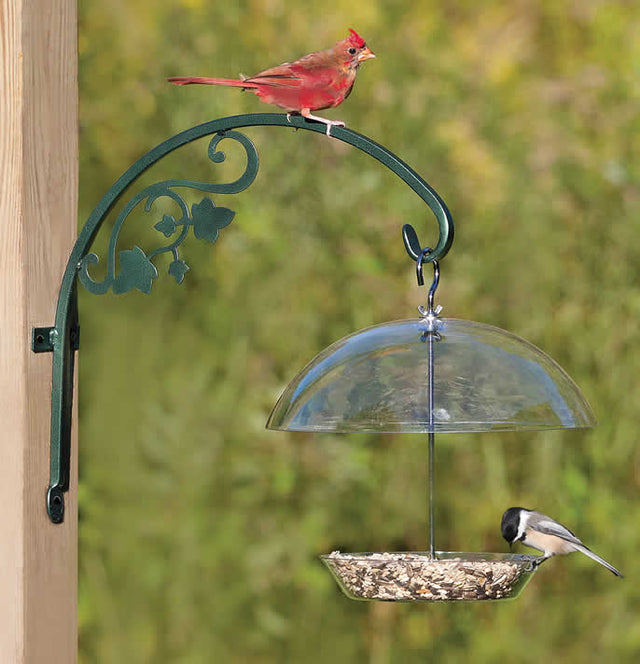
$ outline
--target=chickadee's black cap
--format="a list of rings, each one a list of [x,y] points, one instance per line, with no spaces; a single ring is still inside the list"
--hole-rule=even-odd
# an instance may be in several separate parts
[[[501,529],[503,537],[510,544],[514,542],[517,536],[521,512],[525,511],[529,511],[524,508],[518,507],[511,507],[504,512],[501,523]]]

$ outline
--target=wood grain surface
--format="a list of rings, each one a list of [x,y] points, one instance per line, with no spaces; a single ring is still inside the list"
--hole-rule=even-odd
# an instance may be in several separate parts
[[[75,662],[77,658],[77,418],[74,424],[72,474],[64,525],[51,525],[45,510],[45,496],[48,485],[51,378],[51,354],[33,354],[30,348],[31,327],[53,325],[58,287],[76,234],[77,220],[77,13],[75,0],[1,0],[0,157],[0,475],[0,503],[3,507],[0,546],[0,662]]]

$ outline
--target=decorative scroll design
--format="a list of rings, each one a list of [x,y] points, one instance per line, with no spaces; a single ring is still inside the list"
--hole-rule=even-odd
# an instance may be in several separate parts
[[[217,206],[210,197],[206,196],[189,208],[185,200],[174,188],[184,187],[210,193],[228,194],[241,192],[252,184],[258,172],[258,156],[255,146],[244,134],[231,130],[217,132],[208,145],[208,158],[215,163],[222,163],[226,158],[225,153],[216,149],[222,139],[233,139],[242,145],[248,158],[244,173],[234,182],[222,184],[196,182],[182,179],[171,179],[148,186],[132,198],[118,215],[109,239],[106,277],[101,281],[94,280],[89,273],[89,266],[99,263],[99,257],[94,253],[87,254],[80,260],[78,275],[82,284],[93,294],[104,294],[111,288],[116,295],[136,289],[144,293],[149,293],[159,273],[152,259],[163,253],[171,253],[173,259],[167,271],[180,285],[190,267],[180,256],[178,249],[193,228],[194,237],[212,244],[217,240],[220,231],[232,222],[236,212],[228,208]],[[176,217],[166,213],[153,227],[170,242],[147,253],[137,246],[118,252],[118,270],[116,264],[116,251],[119,234],[127,218],[140,204],[144,203],[144,211],[148,213],[156,200],[163,197],[168,198],[177,204],[180,214]]]
[[[162,253],[171,252],[173,259],[168,271],[180,284],[189,266],[179,258],[178,249],[192,227],[196,238],[212,242],[216,240],[220,230],[233,220],[233,211],[217,206],[207,196],[189,208],[175,188],[185,187],[211,193],[233,194],[243,191],[254,181],[258,170],[257,151],[249,139],[234,130],[245,127],[270,126],[299,129],[325,134],[325,125],[302,117],[276,113],[263,113],[222,118],[201,124],[171,137],[145,154],[117,179],[94,208],[80,232],[69,257],[60,288],[54,327],[37,327],[33,337],[36,341],[46,330],[53,352],[52,375],[50,481],[47,496],[47,510],[52,523],[62,523],[64,519],[65,494],[69,489],[74,360],[78,337],[77,278],[93,293],[122,292],[136,288],[148,293],[157,275],[152,259]],[[118,217],[110,238],[107,261],[107,277],[101,282],[93,281],[87,269],[99,260],[88,250],[109,213],[126,190],[142,173],[171,152],[204,136],[213,136],[209,146],[209,157],[215,164],[225,161],[225,154],[216,150],[222,138],[233,138],[245,148],[248,167],[239,179],[229,184],[210,184],[180,180],[168,180],[148,187],[130,201]],[[450,213],[439,195],[409,166],[388,150],[365,136],[346,128],[334,127],[330,140],[340,140],[368,154],[399,177],[424,201],[435,217],[439,228],[439,239],[427,255],[414,232],[406,231],[404,237],[407,250],[414,260],[421,256],[423,264],[440,259],[449,251],[453,241],[454,229]],[[116,274],[116,247],[120,229],[133,209],[144,202],[147,213],[159,197],[169,197],[179,206],[178,218],[167,214],[155,222],[155,229],[171,242],[147,254],[137,247],[120,252],[119,261],[120,272]],[[39,342],[32,347],[37,352],[43,352]]]

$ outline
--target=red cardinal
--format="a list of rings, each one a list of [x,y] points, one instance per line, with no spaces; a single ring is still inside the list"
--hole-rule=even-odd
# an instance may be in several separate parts
[[[326,135],[330,136],[331,126],[345,126],[344,122],[325,119],[311,114],[312,111],[336,107],[348,97],[354,84],[358,67],[364,60],[375,57],[364,41],[354,30],[349,29],[350,35],[344,40],[338,42],[330,49],[309,54],[292,63],[286,63],[266,70],[249,78],[239,80],[220,78],[196,77],[172,77],[167,80],[178,85],[200,84],[233,86],[252,91],[265,103],[273,104],[291,113],[299,114],[306,118],[327,124]]]

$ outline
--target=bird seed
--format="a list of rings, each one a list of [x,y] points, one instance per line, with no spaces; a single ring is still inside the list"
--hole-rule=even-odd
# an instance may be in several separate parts
[[[531,557],[523,556],[512,559],[483,559],[476,554],[473,559],[453,558],[430,559],[426,554],[414,553],[389,553],[349,554],[335,551],[321,559],[328,566],[346,594],[355,599],[401,601],[495,600],[508,598],[519,592],[532,572]]]

